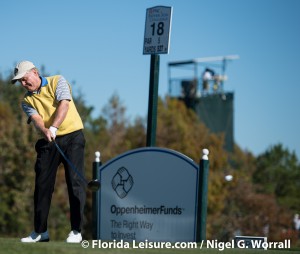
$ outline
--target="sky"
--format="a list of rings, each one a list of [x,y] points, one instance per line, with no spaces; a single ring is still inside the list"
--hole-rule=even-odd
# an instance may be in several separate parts
[[[238,55],[239,59],[228,62],[226,74],[228,78],[224,85],[224,90],[234,92],[234,140],[244,150],[250,151],[256,156],[264,152],[272,146],[280,143],[300,158],[300,119],[299,115],[300,103],[299,61],[300,57],[300,0],[180,0],[167,1],[135,0],[88,0],[84,1],[72,0],[58,0],[46,1],[38,0],[18,1],[2,0],[0,4],[0,30],[1,36],[0,73],[4,78],[11,74],[16,63],[23,60],[30,60],[39,68],[45,66],[46,72],[51,75],[62,74],[73,86],[74,92],[81,93],[87,105],[94,107],[93,115],[98,116],[113,94],[117,94],[127,109],[126,114],[130,120],[138,116],[146,117],[148,110],[150,55],[143,55],[143,48],[146,14],[146,9],[155,6],[168,6],[173,8],[169,54],[160,54],[159,79],[159,94],[162,98],[168,94],[168,63],[207,57]]]

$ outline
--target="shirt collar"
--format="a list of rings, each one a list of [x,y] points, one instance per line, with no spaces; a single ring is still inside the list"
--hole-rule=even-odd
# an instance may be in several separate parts
[[[41,87],[43,87],[47,85],[48,83],[47,79],[45,77],[41,77],[40,75],[41,81]]]

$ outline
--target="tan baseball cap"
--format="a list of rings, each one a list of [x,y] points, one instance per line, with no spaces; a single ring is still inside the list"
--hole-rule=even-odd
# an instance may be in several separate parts
[[[14,70],[14,76],[11,81],[13,84],[18,80],[25,76],[27,72],[34,68],[35,68],[35,66],[32,62],[28,61],[20,61],[16,66]]]

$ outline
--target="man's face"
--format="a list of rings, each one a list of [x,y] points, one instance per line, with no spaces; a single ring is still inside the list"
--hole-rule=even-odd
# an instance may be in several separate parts
[[[41,80],[37,71],[38,70],[33,69],[28,72],[27,72],[25,76],[19,80],[19,81],[23,87],[27,90],[31,92],[36,91],[39,89],[41,82]]]

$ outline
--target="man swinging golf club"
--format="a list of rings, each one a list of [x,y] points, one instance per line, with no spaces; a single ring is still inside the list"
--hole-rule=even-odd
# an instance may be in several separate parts
[[[22,102],[23,111],[28,115],[28,124],[32,121],[35,127],[42,136],[36,143],[35,147],[37,154],[35,166],[36,177],[35,180],[34,203],[34,231],[27,237],[21,239],[21,242],[49,242],[49,235],[47,229],[47,222],[52,196],[54,189],[56,175],[59,164],[63,163],[65,170],[65,176],[69,197],[71,230],[65,242],[74,243],[80,243],[82,240],[81,230],[82,228],[84,207],[86,198],[85,185],[84,179],[74,172],[65,158],[69,158],[77,169],[80,175],[83,175],[84,163],[84,155],[85,139],[82,131],[83,124],[72,99],[70,86],[63,76],[41,77],[38,70],[32,62],[26,61],[22,61],[15,66],[12,83],[19,81],[27,91]],[[66,156],[64,158],[57,148],[58,145]],[[55,143],[51,141],[55,139]]]

